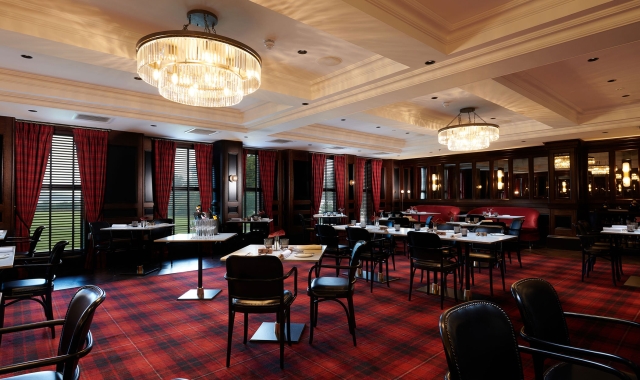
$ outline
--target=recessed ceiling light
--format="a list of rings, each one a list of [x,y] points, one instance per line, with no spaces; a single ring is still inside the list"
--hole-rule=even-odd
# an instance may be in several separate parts
[[[430,98],[434,100],[437,99],[439,98],[436,96]]]
[[[30,112],[32,112],[35,113],[39,111],[35,110],[28,110]]]
[[[490,119],[494,120],[497,118],[493,117]]]
[[[379,128],[378,129],[382,127],[378,126],[375,128]]]
[[[308,146],[312,146],[312,144],[308,144]]]
[[[29,55],[21,55],[22,58],[28,59],[32,59],[33,57]]]
[[[302,55],[307,54],[307,51],[305,50],[298,50],[298,54]]]
[[[623,97],[628,97],[631,95],[627,94],[625,95],[621,96]]]
[[[308,105],[310,104],[306,102],[305,102],[301,104],[305,106]]]
[[[607,134],[609,132],[604,131],[606,132],[602,132],[603,134]]]
[[[341,119],[341,121],[346,121],[346,119]]]
[[[611,83],[616,81],[616,79],[611,79],[607,81],[607,82]]]
[[[425,65],[431,65],[437,62],[433,60],[429,60],[425,62]]]
[[[153,124],[149,126],[153,127],[157,127],[157,125]]]
[[[527,141],[523,140],[520,142],[524,142],[523,143]]]
[[[404,134],[408,134],[407,135],[411,133],[407,132]]]
[[[137,76],[133,78],[136,80],[141,80],[143,79]]]
[[[244,138],[248,138],[248,136],[244,136]]]
[[[593,58],[589,58],[588,61],[589,62],[594,62],[600,59],[597,57],[591,57]]]

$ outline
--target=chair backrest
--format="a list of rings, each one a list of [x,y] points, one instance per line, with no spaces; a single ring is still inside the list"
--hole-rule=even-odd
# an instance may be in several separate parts
[[[109,223],[102,221],[97,222],[93,222],[89,223],[90,232],[92,237],[92,241],[94,246],[98,244],[103,243],[110,240],[110,234],[101,232],[101,229],[110,227]]]
[[[32,255],[36,252],[36,248],[37,244],[40,240],[42,233],[45,228],[45,226],[40,226],[36,228],[31,237],[30,240],[29,254]]]
[[[307,224],[303,214],[298,214],[297,219],[298,224],[304,228],[308,227],[307,226]]]
[[[330,248],[337,248],[339,243],[339,239],[336,230],[332,226],[325,224],[318,224],[315,226],[317,235],[322,245],[326,245]]]
[[[409,231],[407,235],[409,243],[410,253],[412,259],[442,262],[444,256],[442,249],[441,251],[442,243],[440,237],[434,233],[428,233],[413,231]]]
[[[352,250],[351,256],[349,262],[350,267],[349,274],[349,283],[354,284],[356,280],[355,276],[357,270],[356,266],[359,264],[361,253],[368,250],[368,243],[363,240],[356,242]]]
[[[282,299],[284,291],[283,270],[283,266],[281,260],[274,256],[230,256],[226,261],[226,271],[225,278],[228,282],[228,296],[230,304],[234,298],[254,300]]]
[[[351,249],[355,248],[356,243],[361,240],[367,242],[367,243],[371,241],[371,237],[370,232],[363,228],[353,227],[346,227],[347,237],[348,242]]]
[[[523,220],[519,219],[515,219],[517,220],[513,220],[509,228],[508,234],[511,235],[515,236],[519,236],[522,228],[523,222]]]
[[[105,300],[106,294],[100,287],[93,285],[88,285],[80,288],[74,295],[69,304],[62,329],[58,350],[58,355],[72,355],[77,353],[82,350],[85,342],[90,334],[89,330],[97,307]],[[77,356],[71,358],[67,361],[57,364],[56,371],[63,374],[63,379],[72,379],[78,365],[79,357]]]
[[[57,269],[61,262],[61,257],[65,247],[70,243],[67,241],[58,241],[52,249],[50,253],[49,260],[49,264],[52,264],[46,269],[45,279],[49,284],[54,280]]]
[[[471,301],[456,306],[444,312],[440,318],[440,333],[450,373],[449,380],[484,379],[523,379],[523,371],[516,338],[512,325],[506,313],[497,305],[484,301]]]
[[[433,218],[433,215],[429,215],[429,217],[428,215],[425,221],[425,224],[427,227]]]
[[[563,310],[556,292],[552,285],[544,279],[538,278],[527,278],[515,282],[511,287],[511,291],[516,301],[524,326],[526,334],[535,338],[559,344],[570,345],[569,334]]]

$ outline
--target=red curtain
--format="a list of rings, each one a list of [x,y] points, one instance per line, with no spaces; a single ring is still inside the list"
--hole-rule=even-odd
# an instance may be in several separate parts
[[[334,166],[336,195],[337,209],[345,208],[345,170],[346,156],[334,156]]]
[[[202,211],[208,212],[211,207],[213,186],[212,183],[213,149],[213,145],[209,144],[194,144],[196,159],[196,166],[198,178],[198,184],[200,192],[200,200],[202,208]]]
[[[74,141],[78,158],[78,163],[81,181],[82,193],[84,199],[85,219],[89,223],[103,220],[103,210],[106,175],[108,136],[108,131],[85,129],[73,129]]]
[[[382,160],[374,159],[371,162],[371,172],[372,170],[371,179],[372,193],[374,213],[377,214],[380,209],[380,196],[381,180],[381,176]]]
[[[166,219],[168,216],[168,206],[171,193],[171,189],[174,173],[174,168],[176,148],[176,144],[174,141],[162,140],[153,140],[153,155],[154,159],[153,176],[153,185],[154,219]]]
[[[366,159],[358,157],[356,157],[355,171],[355,175],[354,179],[355,183],[354,188],[354,211],[356,220],[360,220],[361,205],[363,196],[364,178],[364,171]]]
[[[17,122],[15,129],[15,178],[16,186],[15,204],[16,222],[15,235],[19,237],[28,237],[42,186],[42,183],[50,153],[54,128],[50,126],[29,123]],[[17,245],[17,251],[27,251],[29,243],[21,243]]]
[[[260,150],[258,153],[258,158],[260,170],[260,176],[263,199],[265,210],[267,217],[272,218],[273,214],[272,209],[273,202],[274,184],[275,165],[276,153],[275,151],[270,151]],[[274,224],[270,222],[270,232],[273,232],[274,228]]]
[[[326,155],[322,154],[314,153],[312,155],[312,198],[313,202],[312,207],[312,214],[318,213],[320,207],[323,187],[324,181],[324,171],[326,160]]]

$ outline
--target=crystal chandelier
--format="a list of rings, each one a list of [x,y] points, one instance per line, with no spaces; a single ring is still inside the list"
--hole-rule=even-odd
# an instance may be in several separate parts
[[[255,50],[235,40],[215,34],[214,26],[219,22],[217,16],[209,11],[201,10],[192,10],[187,13],[188,24],[184,25],[183,30],[176,30],[153,33],[143,37],[137,43],[137,72],[144,81],[158,88],[160,95],[172,101],[188,105],[207,107],[225,107],[234,105],[240,102],[244,96],[257,90],[261,82],[261,58]],[[191,31],[186,28],[192,24],[204,28],[204,32]]]
[[[468,151],[484,149],[488,148],[491,142],[497,141],[499,137],[499,125],[487,123],[475,113],[475,107],[461,108],[459,114],[445,127],[438,131],[438,142],[447,146],[450,151]],[[463,124],[461,116],[464,112],[468,114],[468,122]],[[459,124],[452,125],[453,121],[457,119]],[[476,117],[483,122],[476,122]],[[470,113],[473,113],[473,121]]]
[[[570,169],[570,159],[569,155],[556,155],[554,158],[554,169]]]

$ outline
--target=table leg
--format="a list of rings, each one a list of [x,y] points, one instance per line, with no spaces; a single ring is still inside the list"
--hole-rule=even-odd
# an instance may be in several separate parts
[[[203,289],[202,270],[203,270],[202,265],[202,252],[201,243],[197,243],[198,259],[198,283],[196,289],[191,289],[178,298],[178,300],[211,300],[222,290],[218,289]]]
[[[464,296],[464,301],[470,301],[471,299],[470,280],[470,276],[472,268],[472,263],[470,259],[470,243],[465,243],[465,260],[464,258],[465,264],[465,288],[463,298]]]

